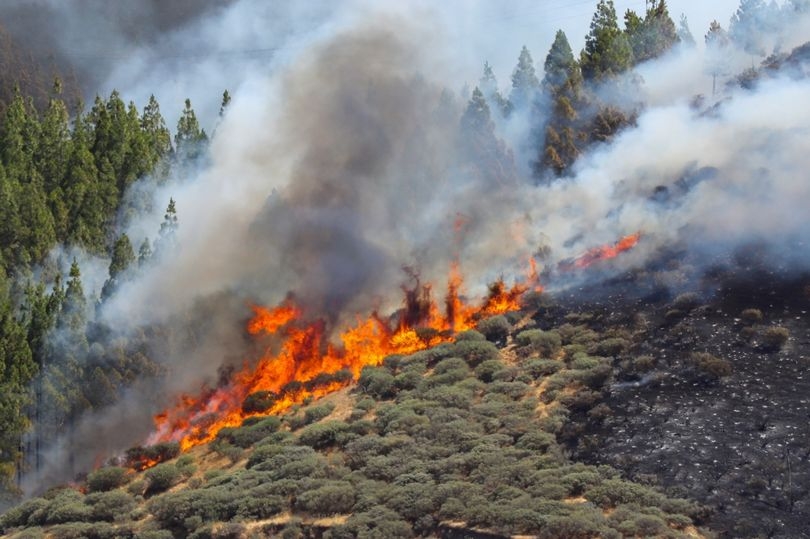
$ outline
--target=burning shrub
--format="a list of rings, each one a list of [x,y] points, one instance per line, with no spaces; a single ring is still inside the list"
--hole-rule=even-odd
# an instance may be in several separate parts
[[[126,455],[126,460],[129,466],[138,471],[140,471],[152,464],[166,461],[174,458],[180,453],[180,447],[178,442],[164,442],[147,447],[137,447],[127,450]]]
[[[268,391],[257,391],[246,396],[243,402],[242,407],[243,412],[247,414],[257,413],[258,414],[263,413],[270,409],[275,404],[278,399],[278,394]]]
[[[761,337],[762,344],[762,348],[767,351],[777,351],[781,349],[787,341],[789,337],[789,333],[788,329],[780,326],[766,328]]]
[[[173,463],[162,463],[146,471],[145,476],[148,482],[148,487],[146,491],[146,495],[151,495],[165,491],[172,487],[181,477],[181,472]]]
[[[113,466],[101,468],[92,472],[87,476],[86,483],[89,492],[99,492],[108,491],[119,487],[125,484],[129,479],[126,469]]]
[[[741,311],[740,317],[744,323],[749,324],[755,324],[761,322],[763,319],[763,314],[761,310],[754,308],[749,308]]]
[[[562,345],[562,339],[559,333],[555,331],[545,331],[538,329],[521,331],[516,338],[518,343],[523,346],[529,347],[540,354],[543,358],[552,358],[558,354]]]
[[[731,375],[732,371],[731,363],[725,360],[718,358],[711,354],[703,352],[698,352],[690,354],[690,362],[708,382],[715,382],[723,377]]]
[[[281,424],[281,419],[274,416],[262,418],[249,418],[244,421],[242,427],[236,428],[223,428],[217,434],[217,440],[223,440],[234,446],[241,448],[245,448],[250,447],[270,435],[278,431]]]
[[[509,334],[511,326],[504,315],[497,315],[492,317],[481,320],[477,325],[477,330],[483,334],[488,341],[499,343],[505,341]]]

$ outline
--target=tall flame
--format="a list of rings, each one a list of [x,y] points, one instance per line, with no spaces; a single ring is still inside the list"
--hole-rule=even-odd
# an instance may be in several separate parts
[[[409,354],[452,339],[453,334],[473,327],[480,318],[519,309],[520,297],[527,288],[519,284],[507,289],[502,280],[492,285],[483,305],[477,308],[463,301],[463,279],[457,264],[452,264],[442,313],[431,297],[431,285],[421,285],[417,279],[414,289],[404,288],[405,304],[394,327],[375,313],[341,333],[337,344],[331,343],[323,320],[307,320],[301,308],[289,299],[274,308],[252,306],[254,315],[247,324],[247,332],[253,335],[276,335],[281,342],[277,349],[261,358],[255,366],[245,365],[226,385],[204,391],[198,396],[183,395],[174,406],[154,417],[156,428],[148,444],[177,440],[183,450],[211,441],[222,428],[240,425],[246,417],[280,413],[308,399],[323,396],[349,384],[358,377],[363,367],[380,365],[385,357],[394,354]],[[245,404],[250,395],[262,395],[265,406],[258,409]]]
[[[226,384],[214,389],[205,389],[199,396],[182,395],[175,405],[154,417],[156,429],[147,444],[177,440],[183,450],[211,441],[222,428],[237,426],[250,416],[278,414],[308,399],[323,396],[348,385],[359,376],[364,367],[380,365],[385,357],[394,354],[410,354],[452,339],[454,334],[472,328],[482,318],[520,309],[521,296],[528,290],[542,291],[535,262],[533,258],[529,259],[528,282],[507,287],[502,278],[490,285],[488,294],[480,306],[469,305],[464,298],[464,281],[458,263],[451,264],[443,312],[432,298],[430,284],[421,284],[415,272],[409,272],[416,285],[412,288],[403,287],[405,300],[396,323],[390,323],[374,313],[339,334],[337,344],[331,340],[324,320],[307,318],[302,309],[290,299],[273,308],[251,306],[254,314],[246,328],[251,335],[275,335],[281,342],[252,366],[247,364]],[[637,233],[623,238],[612,245],[594,248],[567,264],[565,269],[584,268],[597,261],[612,258],[636,245],[641,235]],[[140,462],[140,468],[155,464]],[[460,218],[457,228],[464,226]]]

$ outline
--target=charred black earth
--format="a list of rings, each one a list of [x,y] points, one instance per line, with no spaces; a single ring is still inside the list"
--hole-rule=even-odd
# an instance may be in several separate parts
[[[810,537],[810,326],[807,315],[810,308],[810,277],[780,270],[732,266],[707,271],[692,287],[695,292],[676,294],[654,284],[650,271],[625,275],[593,288],[575,290],[558,299],[556,316],[577,317],[599,332],[622,326],[633,332],[632,346],[615,357],[614,379],[604,402],[613,412],[599,422],[583,415],[566,439],[573,457],[587,462],[613,465],[635,480],[659,484],[673,493],[703,502],[708,508],[705,524],[723,537],[758,537],[791,538]],[[540,315],[549,324],[556,314],[548,311]]]

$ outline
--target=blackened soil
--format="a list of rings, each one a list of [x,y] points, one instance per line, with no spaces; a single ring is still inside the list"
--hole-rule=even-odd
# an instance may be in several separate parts
[[[599,441],[595,444],[581,444],[574,448],[574,458],[614,465],[631,478],[654,481],[674,493],[697,500],[713,509],[705,524],[724,537],[758,537],[793,538],[810,537],[810,317],[810,279],[767,272],[749,272],[741,277],[722,272],[713,275],[696,302],[681,301],[661,293],[633,286],[632,275],[596,290],[571,295],[563,310],[595,313],[593,321],[604,329],[621,324],[636,331],[632,350],[616,360],[616,378],[605,401],[615,414],[600,425],[588,424],[584,436]],[[732,374],[719,379],[699,369],[689,359],[692,352],[707,352],[731,363]],[[789,329],[789,341],[778,351],[763,346],[763,332],[774,325]],[[624,372],[629,360],[645,354],[654,357],[654,367],[644,374]],[[764,316],[759,323],[745,322],[740,316],[743,309],[759,308]],[[589,297],[587,304],[576,298]]]

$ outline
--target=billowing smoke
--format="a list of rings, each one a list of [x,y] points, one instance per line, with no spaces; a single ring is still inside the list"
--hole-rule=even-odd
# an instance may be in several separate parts
[[[180,221],[175,248],[118,290],[99,313],[105,322],[125,333],[153,325],[176,328],[184,337],[172,350],[164,350],[167,375],[162,387],[135,387],[117,405],[78,424],[67,451],[54,453],[52,469],[59,469],[66,452],[89,461],[95,456],[75,450],[102,427],[108,450],[116,451],[143,440],[154,413],[180,391],[193,391],[204,382],[214,383],[224,367],[252,357],[241,328],[252,302],[274,304],[293,292],[308,311],[337,325],[359,313],[397,308],[403,266],[417,268],[424,279],[441,284],[453,260],[460,260],[471,296],[481,292],[489,279],[521,275],[533,253],[550,253],[541,261],[554,279],[557,262],[636,231],[643,233],[639,247],[615,262],[619,269],[641,264],[664,247],[677,243],[697,252],[719,248],[728,250],[757,238],[767,240],[777,257],[788,253],[792,240],[807,229],[808,171],[810,114],[808,81],[791,75],[765,76],[749,90],[722,84],[714,96],[704,48],[677,48],[662,59],[639,66],[642,81],[632,102],[643,102],[636,125],[581,157],[570,178],[540,184],[520,173],[521,166],[480,168],[465,141],[470,134],[459,127],[467,99],[456,96],[444,75],[458,69],[446,10],[431,18],[429,8],[380,12],[366,7],[302,37],[271,70],[250,76],[234,93],[234,98],[212,141],[210,163],[201,171],[149,190],[158,211],[174,196]],[[128,226],[135,242],[159,223],[162,210]],[[751,63],[750,55],[728,55],[728,78]],[[794,30],[805,21],[793,21],[781,44],[797,44]],[[510,152],[502,147],[492,159],[508,164]],[[512,147],[522,143],[511,139],[508,132],[497,133]],[[561,276],[550,288],[566,286],[570,277]]]

